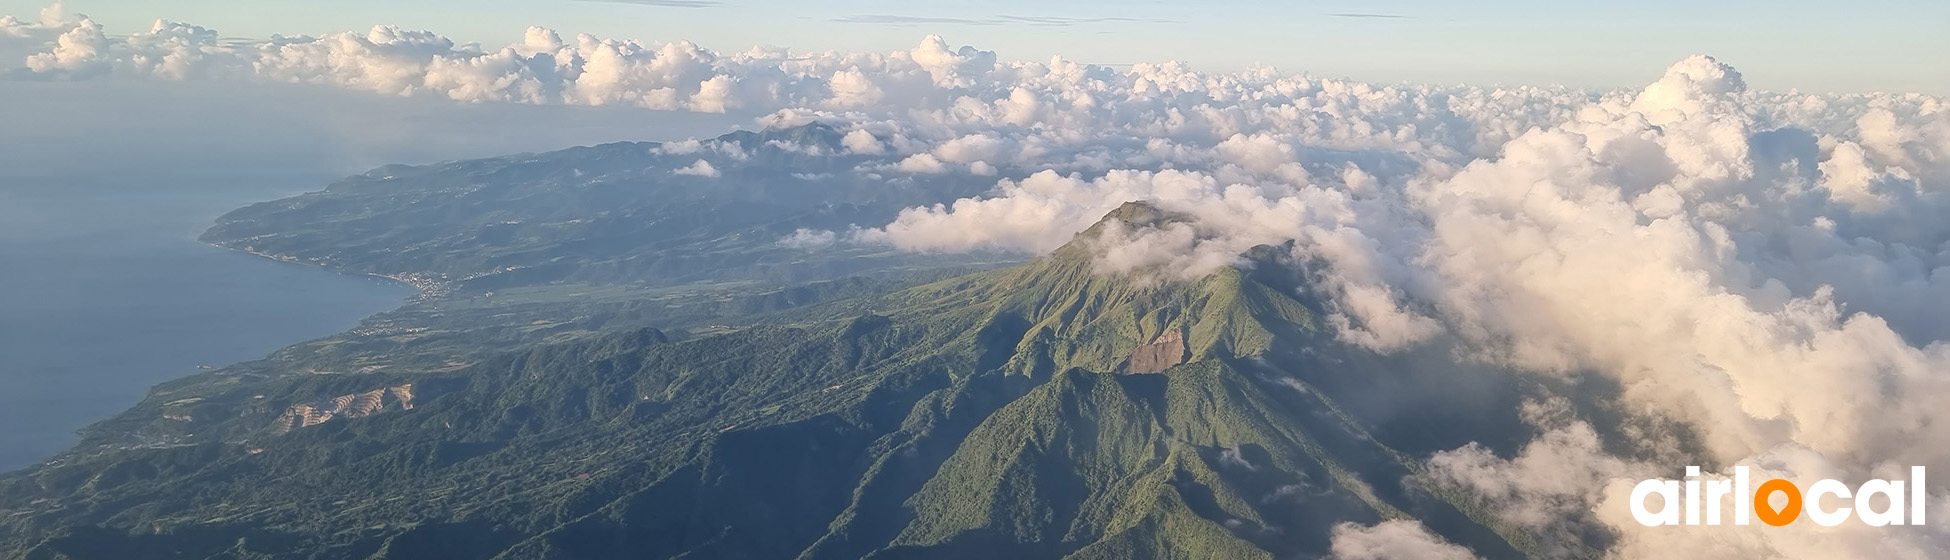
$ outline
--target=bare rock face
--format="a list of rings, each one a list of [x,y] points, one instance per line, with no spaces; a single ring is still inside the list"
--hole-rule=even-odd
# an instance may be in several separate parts
[[[1165,331],[1151,343],[1138,347],[1119,369],[1119,373],[1132,374],[1150,374],[1161,373],[1170,368],[1182,363],[1187,359],[1188,351],[1182,332],[1177,327]]]
[[[312,403],[291,406],[273,422],[273,430],[278,433],[284,433],[294,429],[316,425],[338,417],[355,418],[373,415],[391,409],[412,410],[412,384],[403,385],[344,395]]]

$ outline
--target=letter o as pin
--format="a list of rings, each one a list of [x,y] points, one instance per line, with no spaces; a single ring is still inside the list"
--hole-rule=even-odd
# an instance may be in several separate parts
[[[1753,497],[1754,513],[1760,520],[1769,525],[1778,527],[1787,525],[1798,519],[1802,511],[1802,495],[1798,487],[1788,481],[1780,479],[1772,479],[1760,485]],[[1788,500],[1783,508],[1775,510],[1769,505],[1769,499],[1774,492],[1786,493]]]

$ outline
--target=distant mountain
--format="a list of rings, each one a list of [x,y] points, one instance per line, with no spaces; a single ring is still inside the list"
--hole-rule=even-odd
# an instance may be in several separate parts
[[[48,465],[0,477],[0,549],[30,558],[370,558],[1282,558],[1325,554],[1334,524],[1411,518],[1488,558],[1539,554],[1537,538],[1500,525],[1468,495],[1429,485],[1417,458],[1476,440],[1504,452],[1529,436],[1515,412],[1527,388],[1494,370],[1427,366],[1442,356],[1379,356],[1339,343],[1320,321],[1305,268],[1265,249],[1247,253],[1247,264],[1191,281],[1148,282],[1098,272],[1090,249],[1102,223],[1051,256],[902,289],[849,294],[773,311],[763,319],[680,336],[655,328],[624,329],[520,346],[450,370],[294,377],[210,376],[194,386],[217,398],[175,443],[78,452]],[[447,214],[403,200],[356,212],[343,201],[392,196],[355,181],[296,202],[238,212],[213,236],[229,243],[283,243],[322,234],[373,235],[414,248],[334,255],[377,271],[413,263],[447,263],[449,274],[503,264],[437,256],[455,227],[413,228],[405,216]],[[1158,227],[1174,217],[1144,204],[1129,204],[1104,218],[1130,228]],[[252,227],[292,212],[340,224],[293,235]],[[474,217],[514,211],[505,194],[455,212]],[[605,257],[624,262],[657,249],[618,249]],[[567,217],[529,208],[522,223]],[[155,410],[186,397],[159,389]],[[524,246],[562,248],[524,235]],[[509,172],[520,163],[473,164]]]
[[[671,144],[632,142],[423,166],[388,166],[332,184],[324,190],[246,207],[224,215],[201,239],[216,245],[345,270],[414,279],[417,283],[466,284],[480,289],[558,281],[675,283],[735,279],[805,282],[918,263],[954,260],[847,245],[815,253],[778,243],[800,229],[844,231],[855,224],[887,224],[901,209],[980,194],[993,187],[996,179],[953,174],[914,176],[855,172],[894,162],[891,156],[857,155],[842,147],[839,133],[822,123],[732,134],[710,140]]]

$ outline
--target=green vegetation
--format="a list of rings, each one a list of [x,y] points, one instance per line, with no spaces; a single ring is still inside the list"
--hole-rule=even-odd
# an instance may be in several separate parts
[[[845,231],[850,225],[887,223],[902,209],[985,192],[995,180],[953,175],[887,179],[849,172],[857,166],[885,163],[886,157],[843,155],[837,131],[817,123],[794,128],[729,134],[692,149],[630,142],[425,166],[388,166],[340,181],[323,190],[239,209],[220,218],[202,240],[221,246],[339,269],[483,291],[549,282],[623,282],[664,284],[753,279],[792,284],[876,271],[936,266],[946,259],[870,248],[828,247],[817,251],[778,243],[800,229]],[[706,160],[722,173],[716,177],[681,176],[671,171]]]
[[[1411,517],[1491,558],[1535,554],[1536,545],[1453,490],[1423,488],[1415,458],[1493,433],[1521,441],[1516,385],[1490,371],[1412,372],[1412,356],[1380,357],[1338,344],[1303,297],[1300,267],[1264,259],[1191,282],[1143,282],[1096,273],[1085,248],[1097,228],[1051,256],[987,271],[977,261],[833,250],[794,254],[795,274],[778,274],[780,228],[818,226],[779,212],[756,223],[728,210],[728,198],[773,196],[659,183],[657,197],[687,200],[656,219],[624,211],[630,201],[605,199],[609,178],[568,185],[563,168],[596,177],[645,176],[673,163],[639,145],[614,145],[547,155],[374,172],[326,191],[235,212],[209,235],[216,242],[379,274],[443,276],[439,291],[341,335],[297,345],[266,358],[162,385],[131,411],[90,428],[82,446],[42,466],[0,476],[0,552],[28,558],[996,558],[1266,558],[1324,554],[1334,525]],[[1139,349],[1172,332],[1183,338],[1182,355],[1155,374],[1117,374]],[[1171,217],[1131,204],[1109,217],[1143,227]],[[827,131],[814,127],[770,132],[772,141],[818,144]],[[796,170],[848,164],[776,149]],[[296,428],[278,419],[329,408],[341,414]],[[759,154],[772,147],[749,133],[726,137]],[[468,220],[509,220],[513,235]],[[705,220],[677,228],[678,213]]]

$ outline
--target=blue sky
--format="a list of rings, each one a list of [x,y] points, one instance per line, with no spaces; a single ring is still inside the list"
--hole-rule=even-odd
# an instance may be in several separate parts
[[[1384,82],[1635,86],[1651,81],[1669,64],[1692,53],[1709,53],[1739,68],[1755,88],[1833,91],[1950,91],[1950,2],[1872,0],[1848,3],[1734,1],[1711,3],[1664,0],[1580,5],[1530,0],[1496,0],[1464,5],[1417,1],[1351,2],[1290,2],[1230,0],[1197,3],[1152,1],[1051,3],[1016,1],[918,3],[860,0],[813,4],[767,0],[514,0],[341,1],[73,0],[66,5],[124,33],[144,28],[157,17],[190,22],[242,37],[333,32],[390,23],[495,46],[514,40],[527,25],[652,41],[686,39],[717,50],[740,50],[758,44],[810,49],[889,51],[909,47],[930,32],[1014,59],[1043,60],[1054,54],[1089,63],[1180,60],[1206,70],[1233,70],[1260,63],[1289,71]],[[44,1],[0,0],[0,12],[30,17]]]

